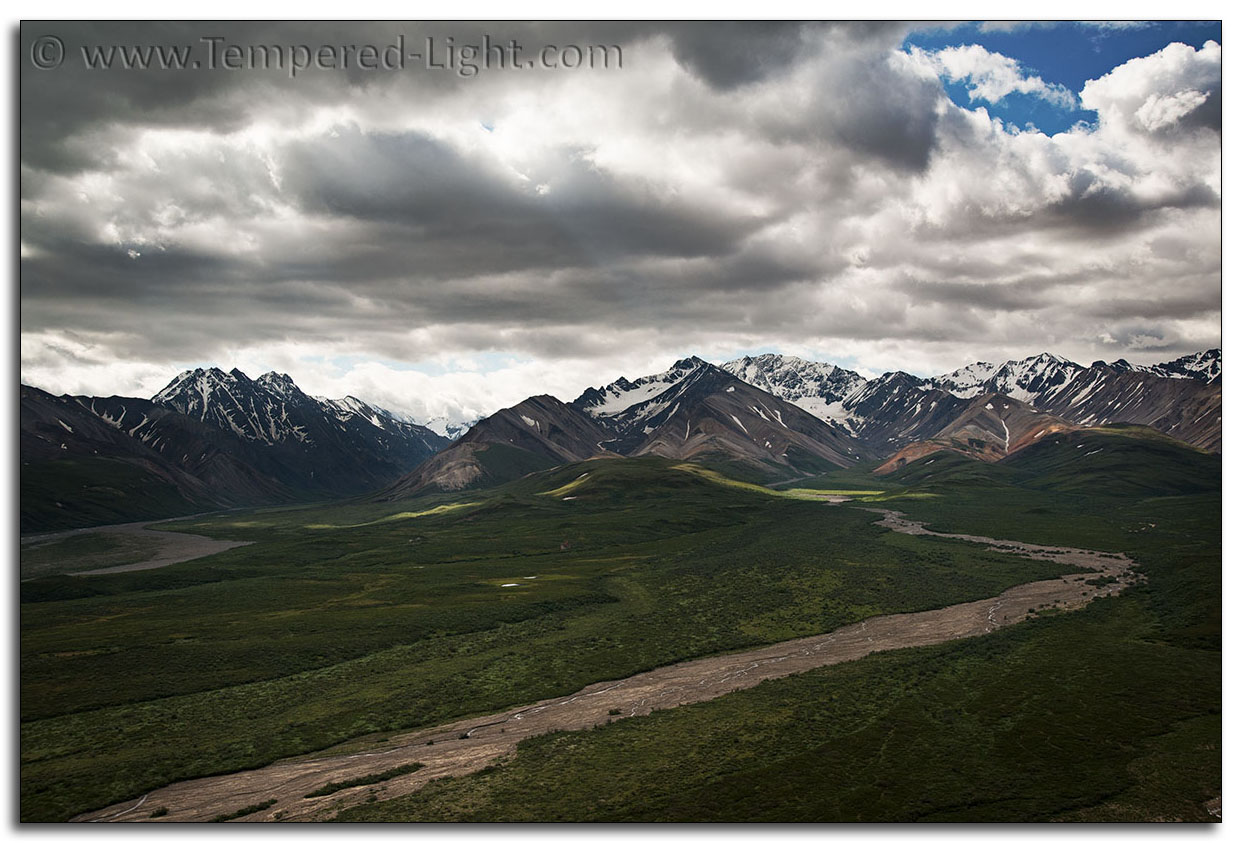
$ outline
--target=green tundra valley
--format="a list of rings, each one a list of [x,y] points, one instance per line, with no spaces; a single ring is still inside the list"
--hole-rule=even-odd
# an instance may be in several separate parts
[[[322,815],[342,820],[1206,820],[1220,792],[1220,458],[1134,428],[1064,434],[997,465],[945,453],[879,477],[864,469],[841,469],[773,489],[700,466],[657,458],[601,458],[540,471],[491,489],[401,501],[234,511],[155,526],[249,544],[154,570],[71,577],[83,557],[143,558],[141,537],[114,544],[88,533],[37,543],[30,555],[38,575],[22,582],[22,816],[29,820],[62,820],[156,792],[129,820],[156,816],[159,788],[179,781],[258,768],[289,757],[384,746],[398,735],[561,695],[670,664],[816,635],[877,616],[912,613],[990,597],[1018,584],[1060,576],[1062,566],[935,535],[905,535],[881,528],[877,510],[896,510],[938,531],[1123,553],[1133,559],[1141,580],[1071,610],[1051,603],[1011,626],[938,644],[879,652],[677,708],[531,737],[487,768],[392,798],[383,780],[353,785],[354,801],[318,798]],[[1075,463],[1082,442],[1101,450],[1090,472]],[[277,802],[255,810],[279,819]]]

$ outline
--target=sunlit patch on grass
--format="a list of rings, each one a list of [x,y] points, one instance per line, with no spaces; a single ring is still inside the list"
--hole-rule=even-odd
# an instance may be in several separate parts
[[[554,490],[538,493],[547,496],[554,496],[559,497],[567,494],[582,486],[586,482],[589,477],[590,472],[585,472],[575,479]]]
[[[693,474],[725,487],[740,489],[770,496],[796,500],[828,500],[834,497],[844,496],[863,499],[882,494],[882,490],[832,490],[799,488],[795,489],[781,490],[730,478],[702,466],[690,463],[682,463],[672,467],[678,470]]]
[[[440,505],[429,509],[417,512],[406,512],[398,513],[379,519],[373,523],[383,523],[383,522],[436,515],[444,513],[478,506],[479,502],[461,502],[457,503]]]
[[[780,496],[801,500],[819,500],[843,497],[864,499],[883,494],[882,490],[840,490],[806,489],[799,488],[779,491]]]
[[[674,469],[696,475],[719,485],[731,488],[736,488],[777,497],[782,496],[782,492],[756,484],[729,478],[710,469],[691,463],[681,463],[673,466]]]
[[[305,525],[307,529],[347,529],[370,526],[407,519],[431,516],[478,506],[479,502],[460,502],[451,504],[444,504],[429,509],[416,512],[401,512],[370,521],[352,524],[336,524],[314,523]]]

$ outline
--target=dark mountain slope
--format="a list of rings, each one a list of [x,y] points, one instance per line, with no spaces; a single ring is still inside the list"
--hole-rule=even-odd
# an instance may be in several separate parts
[[[923,380],[902,372],[893,372],[868,382],[845,400],[845,405],[852,419],[852,431],[879,453],[890,453],[912,442],[930,438],[949,424],[968,406],[969,401],[932,387]]]
[[[239,442],[244,444],[250,460],[297,494],[314,496],[362,494],[388,484],[448,444],[448,440],[423,427],[403,420],[351,397],[338,401],[312,398],[301,391],[287,375],[270,372],[253,381],[237,369],[227,373],[215,368],[185,372],[154,397],[153,402],[231,434]]]
[[[465,488],[507,482],[534,471],[607,453],[601,443],[610,435],[589,416],[549,395],[531,397],[512,407],[504,409],[480,421],[458,440],[399,480],[380,495],[382,499],[396,499],[427,491],[453,491]]]
[[[286,471],[276,456],[216,427],[145,399],[122,397],[97,398],[78,396],[69,399],[101,421],[193,476],[211,490],[214,497],[232,506],[285,502],[302,497],[292,472]]]
[[[947,450],[987,462],[1000,461],[1039,441],[1049,434],[1078,427],[1064,419],[1036,410],[1028,404],[1009,397],[995,394],[986,394],[969,402],[955,419],[929,439],[907,445],[876,469],[877,474],[886,474],[929,454]]]
[[[222,506],[225,500],[198,478],[79,406],[75,401],[23,385],[20,389],[19,412],[20,483],[20,529],[23,533],[49,531],[119,521],[166,517]]]
[[[656,456],[731,465],[740,472],[763,477],[789,476],[853,464],[873,453],[840,428],[829,425],[796,406],[767,393],[698,358],[686,358],[667,371],[632,381],[622,378],[606,386],[587,390],[570,405],[546,395],[535,397],[484,419],[454,444],[393,485],[382,497],[395,498],[429,491],[457,489],[500,482],[549,466],[601,456]]]
[[[56,396],[23,385],[21,393],[22,530],[29,531],[148,518],[225,507],[259,505],[350,496],[370,492],[392,483],[449,442],[438,434],[351,397],[336,401],[313,398],[302,392],[287,375],[269,373],[253,381],[237,370],[227,373],[215,368],[182,373],[152,400],[123,397]]]
[[[830,467],[851,465],[871,452],[842,430],[828,425],[797,406],[743,382],[718,367],[702,364],[670,391],[672,395],[659,400],[666,408],[644,417],[640,428],[635,422],[619,429],[618,443],[628,455],[652,455],[675,459],[736,461],[757,470],[816,471]]]
[[[1219,376],[1210,383],[1187,377],[1172,378],[1143,372],[1118,371],[1104,364],[1096,364],[1078,372],[1059,389],[1047,395],[1040,395],[1034,403],[1041,409],[1067,418],[1085,426],[1119,423],[1147,425],[1197,447],[1219,452],[1222,442],[1222,382]]]

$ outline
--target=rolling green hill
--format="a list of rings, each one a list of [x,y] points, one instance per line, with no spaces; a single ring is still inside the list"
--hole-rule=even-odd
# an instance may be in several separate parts
[[[1200,450],[1146,427],[1117,425],[1055,434],[1004,461],[1004,465],[1024,474],[1023,485],[1050,491],[1115,497],[1195,494],[1220,489],[1222,465],[1220,454]]]
[[[1057,451],[1033,465],[987,464],[949,457],[924,460],[878,481],[860,469],[837,470],[802,488],[769,488],[659,458],[593,460],[536,472],[494,489],[398,501],[223,513],[167,526],[255,544],[165,569],[88,578],[48,577],[21,584],[22,818],[53,820],[136,796],[167,782],[261,765],[279,758],[549,697],[675,661],[827,631],[878,614],[914,611],[995,595],[1010,585],[1060,574],[1060,566],[994,553],[959,541],[885,532],[866,507],[889,505],[946,530],[1125,551],[1137,558],[1148,583],[1071,615],[1045,618],[978,640],[879,656],[763,685],[725,698],[588,732],[536,738],[500,768],[346,815],[357,819],[890,819],[1205,818],[1200,803],[1219,792],[1220,545],[1218,491],[1196,491],[1212,474],[1197,452],[1104,431],[1085,441],[1137,456],[1112,468],[1111,482],[1083,485]],[[852,489],[860,503],[828,506],[822,494]]]

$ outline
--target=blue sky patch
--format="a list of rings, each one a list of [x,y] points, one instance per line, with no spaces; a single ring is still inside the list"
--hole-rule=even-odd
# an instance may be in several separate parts
[[[932,53],[944,48],[975,44],[1017,60],[1030,76],[1039,76],[1048,84],[1061,85],[1077,95],[1087,80],[1101,77],[1128,60],[1152,54],[1178,40],[1199,49],[1208,39],[1222,44],[1222,29],[1220,21],[1156,21],[1123,26],[1068,22],[1024,24],[1005,29],[1004,25],[972,23],[951,27],[930,27],[914,31],[906,38],[905,48],[916,47]],[[945,83],[946,94],[958,105],[972,109],[985,106],[990,114],[1023,129],[1030,125],[1048,134],[1064,131],[1079,122],[1093,123],[1097,117],[1093,111],[1063,108],[1031,94],[1012,93],[996,103],[970,99],[968,85],[962,81]]]

